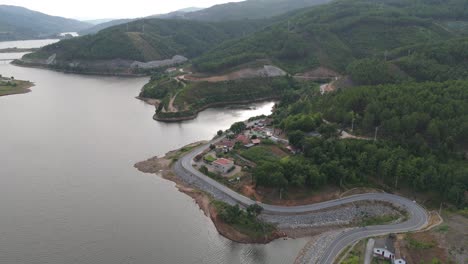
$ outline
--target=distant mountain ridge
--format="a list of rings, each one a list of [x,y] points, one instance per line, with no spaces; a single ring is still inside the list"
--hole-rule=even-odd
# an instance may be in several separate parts
[[[77,32],[92,25],[77,20],[48,15],[35,11],[30,10],[22,7],[6,5],[0,5],[0,41],[13,40],[19,40],[34,39],[48,37],[64,32]]]
[[[203,8],[193,7],[190,7],[181,9],[168,13],[164,14],[159,14],[150,16],[147,18],[164,18],[169,19],[182,18],[187,14],[192,12],[196,12],[205,9]]]
[[[154,18],[174,19],[179,18],[183,18],[184,14],[188,12],[193,12],[198,11],[204,9],[202,8],[193,7],[190,7],[186,8],[175,11],[165,14],[161,14],[153,15],[143,18],[138,18],[118,19],[105,21],[101,23],[93,24],[95,25],[91,27],[86,29],[79,32],[81,36],[82,35],[93,34],[97,33],[102,30],[110,27],[119,25],[127,23],[141,19]]]
[[[230,21],[248,19],[263,19],[283,14],[291,11],[331,2],[333,0],[246,0],[248,1],[234,2],[216,5],[202,10],[188,13],[184,15],[184,19],[203,21]]]
[[[116,18],[106,18],[102,19],[98,19],[84,20],[80,19],[80,21],[82,21],[86,23],[88,23],[92,25],[96,25],[109,22],[115,20],[119,20]]]
[[[181,19],[200,21],[213,22],[233,21],[249,19],[249,20],[264,19],[287,13],[291,11],[331,2],[332,0],[248,0],[246,1],[225,3],[206,8],[189,7],[165,14],[153,15],[145,18]],[[80,32],[80,35],[94,34],[103,29],[144,18],[137,18],[135,19],[120,19],[97,25],[93,27]]]

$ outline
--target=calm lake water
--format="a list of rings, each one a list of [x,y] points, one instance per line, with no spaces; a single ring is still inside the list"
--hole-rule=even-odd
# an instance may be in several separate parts
[[[306,244],[306,239],[278,240],[266,245],[245,245],[232,242],[220,236],[209,218],[204,215],[191,198],[177,191],[173,183],[153,175],[140,173],[132,166],[137,162],[199,140],[210,139],[218,129],[227,129],[231,123],[257,115],[270,113],[273,103],[256,104],[256,110],[212,109],[202,112],[196,120],[177,124],[165,124],[151,120],[155,108],[134,98],[148,78],[122,78],[72,75],[39,69],[23,68],[0,63],[0,74],[33,81],[36,85],[29,94],[0,97],[0,263],[68,263],[170,263],[292,263],[299,251]]]
[[[0,42],[0,49],[13,48],[37,48],[45,46],[59,41],[59,39],[44,39],[42,40],[32,40],[12,41],[8,41]]]

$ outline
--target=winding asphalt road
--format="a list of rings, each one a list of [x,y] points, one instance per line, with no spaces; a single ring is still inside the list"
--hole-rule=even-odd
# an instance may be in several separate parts
[[[420,230],[428,223],[428,216],[425,209],[415,202],[403,197],[386,193],[369,193],[349,196],[344,198],[318,203],[308,205],[288,207],[284,206],[278,206],[259,203],[258,204],[264,208],[264,213],[271,214],[293,214],[311,212],[359,201],[380,201],[389,202],[404,208],[409,212],[408,218],[405,222],[394,224],[362,227],[342,232],[331,244],[325,251],[319,262],[324,264],[333,263],[335,259],[343,249],[355,242],[364,238],[392,233],[399,233]],[[183,175],[191,177],[196,176],[205,183],[222,192],[241,205],[248,206],[256,203],[258,203],[236,192],[203,174],[193,167],[193,159],[210,145],[222,139],[221,138],[196,148],[178,160],[173,167],[174,171],[177,175]]]

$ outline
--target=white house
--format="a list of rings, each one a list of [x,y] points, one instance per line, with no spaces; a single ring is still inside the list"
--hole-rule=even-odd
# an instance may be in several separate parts
[[[231,160],[223,158],[221,158],[216,160],[212,163],[212,164],[215,170],[216,170],[221,173],[226,173],[234,166],[234,162]]]
[[[378,257],[389,260],[393,260],[395,257],[393,253],[386,249],[382,248],[374,248],[373,252],[375,257]]]

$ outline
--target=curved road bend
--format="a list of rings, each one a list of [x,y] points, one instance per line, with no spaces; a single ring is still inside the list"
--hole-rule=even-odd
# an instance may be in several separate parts
[[[264,213],[275,214],[292,214],[310,212],[359,201],[366,201],[371,200],[388,202],[405,207],[409,214],[408,220],[402,223],[386,225],[362,227],[353,229],[342,233],[338,237],[326,250],[319,263],[332,263],[338,254],[346,247],[357,241],[368,237],[382,235],[390,233],[399,233],[419,230],[427,224],[428,220],[428,216],[425,209],[416,203],[406,198],[399,196],[386,193],[371,193],[350,196],[340,199],[307,205],[290,207],[282,206],[278,206],[259,203],[264,209]],[[255,204],[256,202],[236,192],[203,174],[193,167],[193,159],[211,144],[223,139],[219,138],[206,144],[196,148],[178,160],[174,166],[175,173],[180,175],[195,176],[209,185],[223,193],[244,206]]]

